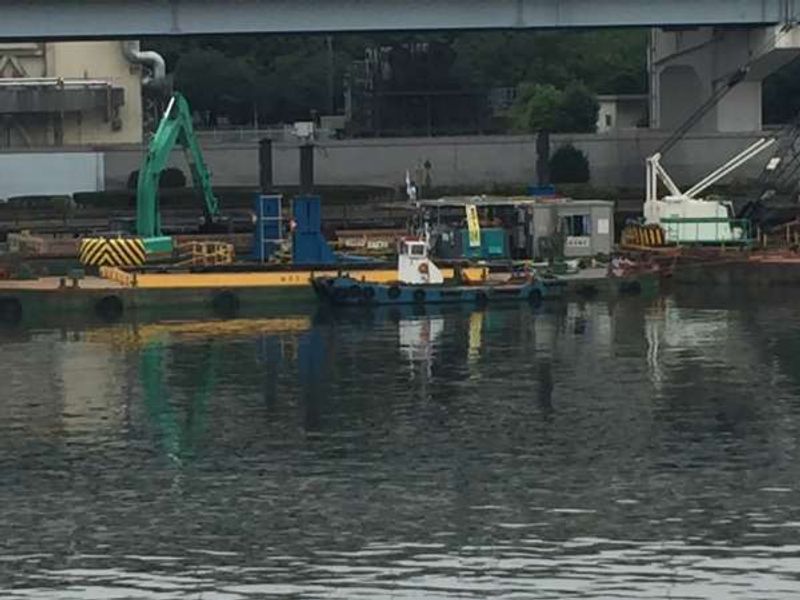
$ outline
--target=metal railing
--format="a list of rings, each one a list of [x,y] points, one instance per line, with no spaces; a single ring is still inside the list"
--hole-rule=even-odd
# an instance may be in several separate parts
[[[293,126],[287,125],[283,127],[259,128],[245,127],[235,128],[194,129],[201,144],[217,144],[256,143],[263,139],[269,139],[275,142],[296,142],[298,138]],[[315,139],[322,140],[332,139],[337,133],[333,130],[316,128],[314,133]]]
[[[748,245],[754,242],[751,223],[746,219],[736,219],[720,217],[707,217],[703,218],[661,218],[660,223],[665,232],[666,240],[671,243],[684,244],[721,244]]]
[[[136,274],[127,272],[118,267],[108,266],[100,266],[99,273],[102,278],[114,281],[125,287],[136,287]]]

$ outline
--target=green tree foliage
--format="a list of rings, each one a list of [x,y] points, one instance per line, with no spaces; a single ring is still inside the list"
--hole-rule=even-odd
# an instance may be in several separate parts
[[[324,36],[211,36],[199,38],[163,38],[151,40],[146,44],[164,55],[177,87],[187,96],[194,109],[204,113],[210,120],[223,115],[235,123],[250,123],[256,116],[262,124],[308,118],[310,110],[326,111],[331,103],[330,79],[334,83],[333,96],[335,108],[341,110],[344,77],[353,60],[363,59],[366,47],[398,45],[410,41],[436,42],[452,55],[449,72],[437,74],[447,78],[447,89],[487,90],[493,87],[515,87],[525,82],[544,87],[537,96],[546,104],[552,100],[554,89],[560,92],[563,103],[586,101],[584,97],[568,93],[577,81],[594,93],[631,93],[644,91],[646,84],[645,52],[648,33],[642,29],[600,32],[457,32],[414,34],[335,35],[331,56]],[[589,130],[587,123],[565,125],[565,130]],[[585,114],[580,106],[575,114]]]
[[[647,31],[643,29],[620,29],[600,31],[509,31],[402,34],[395,33],[338,35],[333,37],[333,54],[329,54],[325,36],[216,36],[152,39],[145,44],[164,55],[177,87],[186,94],[193,107],[209,116],[225,116],[235,123],[249,123],[257,116],[261,124],[309,118],[309,110],[326,111],[332,99],[328,81],[332,80],[335,109],[342,110],[343,79],[352,61],[362,59],[367,46],[389,46],[411,41],[435,41],[450,48],[454,56],[446,87],[489,91],[492,87],[525,87],[519,92],[550,115],[555,90],[561,93],[563,105],[575,104],[572,113],[586,120],[559,124],[565,130],[589,130],[587,96],[570,90],[581,86],[593,94],[619,94],[644,93],[647,89]],[[796,61],[764,81],[764,120],[768,123],[789,122],[800,110],[800,61]],[[536,129],[543,118],[516,106],[511,123],[525,130]]]
[[[566,132],[595,132],[599,107],[596,97],[585,85],[573,82],[564,91],[558,113],[558,119],[553,131]]]
[[[149,45],[165,57],[169,70],[174,73],[174,86],[186,95],[193,109],[212,120],[223,115],[235,124],[252,123],[256,117],[261,124],[308,119],[311,110],[326,112],[330,103],[328,67],[333,66],[333,98],[340,109],[344,73],[357,49],[350,44],[334,45],[334,53],[329,53],[324,37],[271,36],[267,37],[243,36],[176,39],[170,38],[152,40]]]
[[[585,32],[568,31],[550,32],[468,32],[455,35],[451,43],[458,57],[457,65],[462,76],[478,86],[513,86],[525,81],[547,84],[563,89],[575,81],[580,81],[597,94],[643,93],[647,90],[646,56],[648,35],[646,30],[632,29]]]
[[[567,144],[557,149],[550,158],[550,172],[552,183],[559,184],[586,183],[590,180],[590,171],[588,159],[583,152],[571,144]]]
[[[175,67],[174,85],[190,99],[193,110],[203,113],[208,113],[206,125],[214,125],[218,114],[222,113],[233,117],[234,121],[245,122],[252,111],[255,98],[256,75],[242,59],[226,57],[221,51],[213,49],[199,49],[180,56]]]
[[[595,132],[598,109],[598,103],[593,94],[583,84],[571,83],[563,92],[550,84],[534,84],[526,82],[519,87],[516,101],[510,112],[512,127],[518,131],[533,132],[541,130],[576,133]]]
[[[554,86],[549,84],[537,84],[526,82],[520,85],[517,91],[517,98],[514,105],[510,110],[510,116],[512,125],[515,130],[524,132],[544,130],[553,130],[558,117],[559,109],[563,102],[563,93]]]

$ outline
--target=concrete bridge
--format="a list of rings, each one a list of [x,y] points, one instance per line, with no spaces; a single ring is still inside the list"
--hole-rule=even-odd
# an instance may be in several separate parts
[[[800,13],[800,0],[418,0],[222,0],[0,0],[0,40],[34,40],[85,38],[105,38],[226,33],[263,33],[516,28],[563,28],[637,26],[681,27],[726,25],[733,26],[772,25],[793,22]]]
[[[673,130],[700,105],[728,82],[732,74],[746,64],[746,76],[695,126],[695,131],[733,133],[761,130],[761,83],[765,77],[800,54],[800,28],[791,27],[800,17],[800,0],[319,0],[0,0],[0,41],[132,38],[155,35],[233,34],[238,33],[345,32],[392,30],[414,31],[456,29],[527,29],[613,27],[654,27],[649,50],[650,94],[650,119],[653,129]]]

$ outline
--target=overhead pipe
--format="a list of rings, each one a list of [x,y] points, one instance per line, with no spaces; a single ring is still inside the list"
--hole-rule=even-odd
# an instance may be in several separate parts
[[[150,88],[163,89],[166,85],[166,66],[164,58],[158,53],[154,51],[142,51],[140,48],[140,42],[135,40],[123,40],[121,43],[123,54],[128,61],[134,64],[144,65],[149,68],[150,73],[143,77],[142,83],[144,87]]]

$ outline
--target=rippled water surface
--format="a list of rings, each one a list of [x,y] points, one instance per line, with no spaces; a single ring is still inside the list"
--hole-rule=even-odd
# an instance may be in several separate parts
[[[795,299],[668,298],[499,310],[332,312],[293,310],[227,322],[87,324],[0,331],[0,597],[7,600],[52,598],[243,600],[253,598],[800,598],[800,431],[800,309]]]

